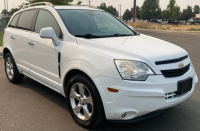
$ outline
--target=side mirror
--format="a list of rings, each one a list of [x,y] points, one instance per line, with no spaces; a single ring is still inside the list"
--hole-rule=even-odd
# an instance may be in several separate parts
[[[134,28],[132,26],[128,26],[130,29],[134,31]]]
[[[54,46],[58,46],[59,45],[59,41],[55,32],[52,27],[49,27],[41,29],[40,33],[40,37],[46,39],[52,39],[52,40],[54,44]]]

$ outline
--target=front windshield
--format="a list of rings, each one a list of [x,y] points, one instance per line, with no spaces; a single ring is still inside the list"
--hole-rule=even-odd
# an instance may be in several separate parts
[[[58,12],[63,20],[66,26],[71,34],[77,37],[86,36],[84,35],[96,36],[97,38],[101,37],[124,36],[129,36],[135,35],[133,31],[119,21],[115,18],[109,14],[105,12],[101,11],[87,10],[58,10]]]

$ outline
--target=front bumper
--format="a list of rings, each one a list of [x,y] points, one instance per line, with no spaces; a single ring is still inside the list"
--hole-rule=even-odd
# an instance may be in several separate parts
[[[178,105],[182,103],[191,97],[195,88],[195,86],[198,81],[197,75],[196,74],[192,67],[184,76],[176,78],[166,78],[162,75],[155,75],[149,76],[149,77],[146,82],[136,81],[130,81],[100,76],[102,77],[95,78],[94,81],[101,95],[105,111],[106,117],[109,120],[128,120],[148,114],[155,111],[164,110]],[[194,78],[193,79],[193,83],[192,90],[182,95],[167,99],[165,98],[168,93],[176,92],[177,90],[177,82],[188,78],[190,77]],[[117,93],[112,93],[107,90],[107,87],[118,89],[120,91]],[[122,113],[126,113],[126,117],[122,118]]]

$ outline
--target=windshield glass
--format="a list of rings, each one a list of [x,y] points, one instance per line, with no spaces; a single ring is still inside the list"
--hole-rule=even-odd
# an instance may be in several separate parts
[[[124,36],[135,35],[133,31],[126,26],[115,18],[109,14],[105,12],[101,11],[87,10],[58,10],[58,12],[63,20],[66,26],[71,34],[77,37],[85,36],[85,35],[96,38],[105,37],[109,37],[116,36],[114,37],[120,36]]]

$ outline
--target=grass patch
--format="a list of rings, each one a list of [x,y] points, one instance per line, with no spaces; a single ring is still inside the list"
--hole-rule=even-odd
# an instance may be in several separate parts
[[[200,28],[190,28],[188,29],[186,30],[188,31],[200,31]]]
[[[127,25],[133,26],[135,28],[150,29],[165,30],[180,31],[200,31],[200,25],[170,25],[160,24],[145,22],[138,22],[136,23],[127,23]]]
[[[0,33],[0,46],[4,45],[3,44],[3,33]]]
[[[167,27],[167,30],[170,30],[171,27]]]

